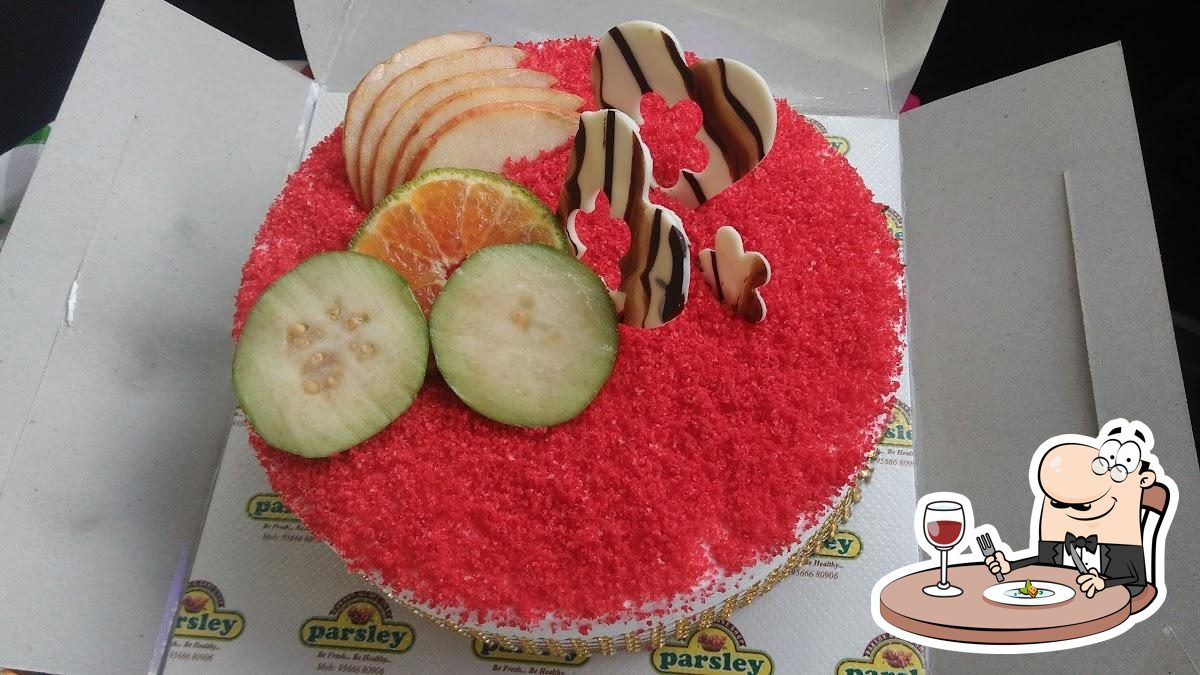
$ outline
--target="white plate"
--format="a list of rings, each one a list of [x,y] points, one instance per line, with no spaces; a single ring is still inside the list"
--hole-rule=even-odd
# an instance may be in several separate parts
[[[1002,604],[1017,606],[1040,606],[1057,604],[1065,602],[1073,597],[1076,592],[1074,588],[1053,582],[1035,580],[1031,581],[1035,588],[1039,589],[1039,596],[1035,598],[1016,594],[1016,591],[1025,585],[1025,580],[999,583],[986,588],[983,594],[985,599]]]

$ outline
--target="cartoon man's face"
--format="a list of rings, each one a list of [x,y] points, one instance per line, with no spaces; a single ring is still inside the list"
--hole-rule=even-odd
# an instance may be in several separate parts
[[[1040,539],[1048,541],[1062,541],[1068,532],[1083,537],[1095,534],[1101,543],[1141,545],[1140,515],[1142,491],[1155,482],[1155,474],[1144,466],[1138,444],[1110,439],[1105,441],[1099,449],[1081,444],[1065,444],[1054,447],[1044,455],[1039,466],[1038,482],[1045,495],[1041,512]]]

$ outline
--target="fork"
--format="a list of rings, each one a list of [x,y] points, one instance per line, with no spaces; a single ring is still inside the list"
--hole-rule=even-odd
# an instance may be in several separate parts
[[[996,550],[991,539],[990,534],[986,533],[981,533],[976,539],[981,551],[985,558],[996,554]],[[994,576],[998,582],[1003,582],[1004,578],[1003,574],[996,572]]]

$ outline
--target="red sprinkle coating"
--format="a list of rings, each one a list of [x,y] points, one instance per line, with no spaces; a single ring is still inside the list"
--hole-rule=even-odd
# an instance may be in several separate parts
[[[800,116],[780,101],[775,147],[752,173],[696,211],[684,208],[655,189],[651,198],[677,211],[686,224],[694,257],[722,224],[732,224],[772,265],[772,281],[761,290],[770,311],[765,322],[751,326],[715,300],[694,264],[688,305],[681,318],[656,331],[621,327],[620,353],[611,379],[590,407],[574,422],[547,430],[522,430],[498,425],[468,410],[433,376],[408,412],[363,445],[327,460],[307,460],[275,450],[251,435],[272,484],[315,535],[335,546],[353,570],[374,573],[428,607],[457,608],[452,618],[530,627],[553,612],[556,625],[579,628],[631,617],[629,607],[662,602],[692,591],[701,579],[735,571],[778,554],[794,542],[798,522],[811,524],[862,465],[897,385],[904,301],[897,282],[903,270],[880,208],[850,165]],[[344,248],[365,213],[356,206],[344,174],[339,130],[314,148],[270,210],[247,263],[237,301],[235,331],[266,286],[309,255]],[[696,108],[684,105],[666,113],[661,98],[648,96],[644,132],[660,183],[672,182],[681,166],[702,167],[706,152],[692,137],[699,124]],[[588,70],[594,42],[588,37],[522,45],[532,53],[523,66],[557,74],[559,86],[591,100]],[[608,220],[604,203],[591,215],[579,214],[579,231],[590,247],[585,260],[610,277],[629,239],[623,224]],[[515,162],[506,171],[554,208],[570,144],[530,161]]]

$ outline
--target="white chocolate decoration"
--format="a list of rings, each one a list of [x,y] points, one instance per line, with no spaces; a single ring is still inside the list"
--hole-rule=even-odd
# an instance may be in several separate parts
[[[685,98],[696,101],[705,119],[697,137],[708,149],[709,161],[702,171],[681,170],[679,180],[665,192],[692,208],[702,204],[754,169],[771,149],[776,129],[776,106],[768,85],[753,69],[735,60],[719,58],[701,60],[688,67],[676,37],[665,27],[649,21],[630,21],[612,28],[599,42],[593,56],[592,67],[593,92],[600,108],[615,108],[629,115],[636,124],[641,124],[640,102],[643,95],[652,91],[662,96],[669,106]]]
[[[611,217],[628,219],[638,210],[653,206],[649,199],[649,189],[654,184],[651,154],[639,136],[637,124],[627,115],[615,109],[581,113],[558,206],[558,212],[577,256],[582,258],[587,247],[579,238],[574,224],[577,211],[593,212],[597,197],[602,190],[609,199]]]
[[[717,296],[719,302],[733,306],[737,314],[751,323],[761,322],[766,316],[767,310],[759,289],[770,280],[771,272],[769,263],[761,253],[745,251],[741,235],[733,227],[726,225],[718,229],[715,234],[714,249],[703,249],[699,255],[699,265],[704,279]]]
[[[690,280],[690,257],[688,240],[681,219],[670,210],[649,202],[649,188],[653,178],[649,151],[638,134],[636,123],[622,112],[610,109],[584,113],[580,117],[557,210],[577,255],[581,257],[586,250],[575,229],[575,218],[580,210],[590,213],[595,209],[597,195],[603,190],[609,200],[611,217],[623,219],[630,230],[630,247],[619,262],[621,281],[613,296],[621,323],[647,328],[659,327],[680,315],[686,302]]]

